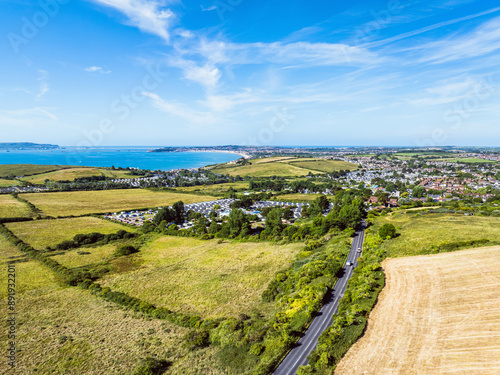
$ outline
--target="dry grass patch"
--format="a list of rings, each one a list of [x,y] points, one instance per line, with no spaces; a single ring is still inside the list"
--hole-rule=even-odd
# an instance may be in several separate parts
[[[77,249],[73,249],[63,254],[51,257],[56,261],[66,267],[71,268],[75,268],[97,263],[105,262],[113,259],[113,254],[119,245],[111,244],[93,247],[86,247]]]
[[[58,216],[81,215],[93,213],[104,213],[113,212],[151,207],[151,208],[170,205],[181,199],[185,204],[206,201],[217,199],[213,197],[169,192],[161,192],[142,189],[120,189],[118,190],[86,191],[43,193],[37,193],[21,194],[20,197],[24,198],[32,203],[47,215],[54,216]]]
[[[1,194],[0,197],[0,218],[25,217],[31,217],[31,212],[26,204],[20,202],[14,198],[10,195]]]
[[[133,228],[125,228],[124,226],[94,217],[82,217],[80,218],[71,218],[51,220],[40,220],[24,222],[11,223],[5,224],[7,228],[13,232],[20,239],[37,249],[43,249],[49,246],[53,246],[65,240],[71,240],[77,234],[86,234],[94,232],[105,234],[115,233],[119,230],[133,231]]]
[[[210,195],[213,194],[218,194],[227,192],[231,188],[238,190],[245,190],[249,189],[249,182],[242,181],[240,182],[235,182],[218,184],[210,185],[204,185],[181,187],[175,188],[175,190],[189,192],[199,192]]]
[[[17,374],[91,374],[95,375],[108,374],[124,375],[132,373],[140,358],[155,356],[163,359],[167,357],[174,362],[186,355],[181,338],[188,330],[157,320],[136,319],[133,315],[102,299],[91,295],[88,291],[75,288],[67,288],[34,298],[22,296],[18,300]],[[0,373],[6,371],[6,361],[0,361]],[[6,343],[5,330],[1,330],[0,339]]]
[[[16,180],[2,179],[0,179],[0,187],[4,187],[15,186],[20,184],[20,182]]]
[[[500,373],[500,296],[500,247],[488,247],[436,255],[402,258],[386,260],[383,264],[387,277],[387,284],[370,316],[367,332],[350,350],[337,367],[335,374],[349,375],[368,374],[440,374],[495,375]]]
[[[184,313],[199,314],[205,317],[222,317],[237,316],[241,313],[250,313],[253,309],[262,307],[261,294],[277,271],[287,267],[302,248],[302,244],[277,245],[268,243],[226,243],[218,244],[217,240],[203,241],[197,239],[165,236],[157,239],[141,249],[140,253],[134,256],[141,265],[140,269],[122,274],[106,276],[102,281],[102,285],[161,306]]]

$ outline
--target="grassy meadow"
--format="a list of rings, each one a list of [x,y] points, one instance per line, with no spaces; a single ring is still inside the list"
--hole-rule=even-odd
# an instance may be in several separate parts
[[[266,158],[250,160],[251,164],[242,166],[241,165],[225,164],[219,165],[212,169],[214,173],[244,176],[263,177],[277,176],[284,177],[301,177],[310,174],[329,173],[343,169],[351,170],[358,169],[356,164],[340,161],[310,158],[276,157],[271,158]]]
[[[386,251],[388,257],[395,257],[428,254],[432,245],[438,245],[445,242],[453,242],[473,240],[487,239],[491,241],[499,241],[500,237],[500,218],[475,216],[467,216],[456,214],[424,214],[418,213],[406,214],[402,210],[391,215],[379,217],[375,219],[374,226],[371,230],[377,231],[379,227],[386,223],[391,223],[395,226],[400,236],[382,244],[382,248]]]
[[[119,230],[124,229],[128,231],[133,231],[133,228],[126,228],[122,225],[108,221],[93,217],[82,217],[78,218],[70,218],[51,220],[39,220],[22,222],[18,222],[5,224],[6,227],[13,232],[16,236],[36,249],[43,249],[49,246],[53,246],[65,240],[70,240],[77,234],[86,234],[94,232],[105,234],[115,233]]]
[[[201,193],[209,195],[215,195],[222,194],[226,192],[231,188],[237,191],[240,190],[249,190],[249,182],[243,181],[237,181],[239,182],[221,183],[223,184],[205,185],[191,186],[174,188],[175,190],[185,192],[192,192]]]
[[[140,267],[132,271],[104,277],[101,285],[176,311],[200,315],[204,317],[235,317],[242,313],[250,313],[255,309],[261,310],[266,308],[261,301],[261,295],[276,272],[288,266],[298,252],[303,248],[303,244],[280,245],[265,243],[249,243],[227,242],[220,244],[215,240],[206,241],[190,238],[162,236],[154,240],[142,248],[140,252],[132,256]]]
[[[296,201],[300,202],[305,201],[313,201],[317,198],[321,196],[321,194],[305,194],[297,193],[295,194],[287,194],[274,197],[273,200],[292,202]],[[330,197],[332,196],[328,196],[326,197]]]
[[[20,182],[16,180],[2,179],[0,179],[0,187],[6,187],[20,185]]]
[[[214,197],[168,192],[163,192],[141,189],[121,189],[117,190],[86,191],[20,194],[21,197],[29,201],[37,207],[42,210],[43,214],[51,216],[75,216],[93,213],[106,213],[150,207],[155,207],[171,205],[177,201],[182,200],[185,204],[197,202],[208,201],[215,199]]]
[[[31,211],[25,203],[20,202],[10,195],[2,194],[0,197],[0,218],[26,217],[31,217]]]
[[[0,165],[0,177],[17,176],[26,176],[49,172],[68,168],[72,168],[70,166],[52,165],[47,165],[25,164],[7,164],[3,165]]]

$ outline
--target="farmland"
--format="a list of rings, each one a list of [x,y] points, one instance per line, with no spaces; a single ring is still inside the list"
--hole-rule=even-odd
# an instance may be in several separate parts
[[[219,244],[217,240],[203,241],[197,239],[176,237],[160,237],[141,249],[141,253],[134,255],[140,268],[131,272],[108,276],[104,279],[102,284],[111,288],[176,311],[181,311],[201,315],[205,317],[222,317],[237,316],[241,313],[249,314],[254,309],[263,308],[260,296],[275,273],[286,267],[303,246],[302,244],[276,245],[261,243],[225,243]]]
[[[5,187],[19,185],[20,183],[19,181],[15,180],[4,179],[0,179],[0,187]]]
[[[235,191],[243,190],[247,190],[249,187],[249,183],[244,181],[240,181],[238,182],[224,183],[220,184],[208,185],[202,185],[182,187],[175,188],[175,190],[189,193],[192,192],[201,193],[209,195],[215,195],[222,194],[226,192],[232,187]]]
[[[137,209],[151,207],[157,207],[171,205],[177,201],[182,200],[185,204],[213,200],[215,197],[167,192],[162,192],[140,189],[124,189],[120,190],[83,191],[75,192],[37,193],[20,194],[21,197],[31,202],[46,215],[53,216],[75,216],[93,213],[103,213]]]
[[[54,246],[65,240],[71,240],[77,234],[86,234],[94,232],[98,232],[104,234],[114,233],[124,228],[122,225],[91,217],[82,217],[80,218],[71,218],[52,220],[40,220],[23,222],[11,223],[6,224],[6,227],[14,233],[20,239],[37,249],[43,249],[49,246]],[[128,231],[133,231],[133,228],[125,228]]]
[[[411,214],[407,213],[401,212],[397,212],[389,216],[383,216],[376,219],[372,230],[375,231],[381,226],[386,223],[391,223],[398,228],[399,236],[393,240],[384,242],[382,246],[388,257],[409,256],[414,255],[429,254],[431,252],[431,246],[446,243],[486,239],[497,242],[500,237],[500,219],[493,217],[467,216],[456,214],[420,214],[415,211]]]
[[[273,158],[252,160],[250,164],[241,166],[228,164],[220,165],[215,167],[211,172],[222,174],[228,174],[232,176],[244,176],[263,177],[278,176],[282,177],[305,176],[309,174],[328,173],[341,170],[356,170],[358,165],[342,161],[320,159],[308,158],[290,158],[284,157],[282,158]]]
[[[46,180],[55,181],[72,181],[78,178],[101,176],[113,178],[130,178],[131,176],[125,171],[114,170],[98,168],[88,168],[83,167],[79,168],[71,168],[63,169],[46,173],[37,174],[32,176],[22,178],[21,180],[35,184],[43,184]]]
[[[0,218],[25,217],[30,217],[31,213],[28,207],[25,203],[20,202],[10,195],[0,195]]]
[[[26,176],[44,173],[63,169],[70,168],[69,166],[51,165],[46,165],[24,164],[7,164],[3,165],[0,165],[0,177],[17,176]]]
[[[448,374],[489,375],[498,374],[500,367],[500,337],[497,333],[499,329],[500,281],[497,274],[500,267],[500,247],[487,247],[435,255],[390,259],[383,262],[388,284],[379,297],[379,302],[371,313],[366,333],[350,350],[337,367],[335,374],[349,375],[366,374]]]

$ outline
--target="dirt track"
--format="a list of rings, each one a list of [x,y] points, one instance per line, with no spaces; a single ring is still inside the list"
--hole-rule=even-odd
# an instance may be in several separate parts
[[[383,263],[387,278],[387,283],[375,308],[371,313],[366,333],[349,351],[337,367],[335,375],[449,374],[486,375],[500,374],[500,247],[488,247],[436,255],[389,259]]]

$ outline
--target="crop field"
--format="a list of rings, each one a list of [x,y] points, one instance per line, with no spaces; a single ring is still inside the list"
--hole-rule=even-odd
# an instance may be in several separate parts
[[[36,193],[20,194],[21,197],[31,202],[38,208],[42,210],[45,215],[56,216],[75,216],[93,213],[107,213],[125,210],[132,210],[150,207],[151,208],[169,205],[181,200],[186,204],[191,203],[214,200],[214,197],[168,192],[161,192],[142,189],[121,189],[117,190],[86,191],[66,192],[44,193]]]
[[[229,164],[220,165],[213,169],[212,172],[222,174],[228,174],[232,176],[238,176],[268,177],[272,176],[291,177],[295,176],[299,177],[308,175],[310,173],[314,174],[331,172],[343,169],[353,170],[358,168],[356,164],[340,161],[306,158],[278,157],[274,158],[266,158],[253,160],[249,161],[253,164],[241,166],[237,166]]]
[[[0,197],[0,218],[25,217],[30,217],[31,213],[28,207],[25,203],[20,202],[10,195],[1,194]]]
[[[467,216],[456,214],[422,214],[416,213],[410,214],[396,213],[390,216],[384,216],[377,218],[374,224],[373,230],[377,231],[379,227],[386,223],[391,223],[395,225],[400,236],[390,241],[386,241],[382,244],[382,248],[387,252],[387,256],[392,257],[428,254],[432,245],[438,245],[446,242],[450,243],[453,242],[486,239],[497,242],[500,238],[500,218],[491,217]]]
[[[98,232],[104,234],[115,233],[120,230],[134,231],[134,228],[127,228],[119,224],[93,217],[83,217],[79,218],[70,218],[51,220],[38,220],[32,221],[11,223],[5,224],[7,228],[13,232],[16,236],[36,249],[43,249],[49,246],[53,246],[65,240],[70,240],[77,234],[86,234],[94,232]]]
[[[0,165],[0,177],[15,176],[25,176],[43,173],[54,171],[67,168],[71,168],[70,166],[52,165],[46,165],[24,164],[6,164],[4,165]]]
[[[114,170],[98,168],[84,167],[79,167],[77,168],[70,168],[39,174],[22,178],[22,180],[36,184],[43,184],[47,179],[53,181],[72,181],[78,178],[98,176],[103,176],[113,178],[131,178],[131,175],[127,173],[127,171]]]
[[[304,244],[277,245],[266,243],[233,243],[225,242],[219,245],[217,240],[204,241],[190,238],[164,236],[156,239],[141,249],[140,253],[132,256],[138,258],[139,269],[116,275],[105,276],[101,285],[176,311],[200,315],[204,317],[235,317],[242,313],[250,313],[255,309],[264,310],[269,306],[264,306],[260,296],[275,273],[288,265],[302,248]]]
[[[391,259],[384,261],[383,266],[386,272],[386,286],[380,295],[376,306],[370,315],[366,333],[349,351],[336,368],[335,374],[343,375],[416,374],[433,374],[495,375],[500,373],[500,293],[500,247],[486,247],[434,255]]]

